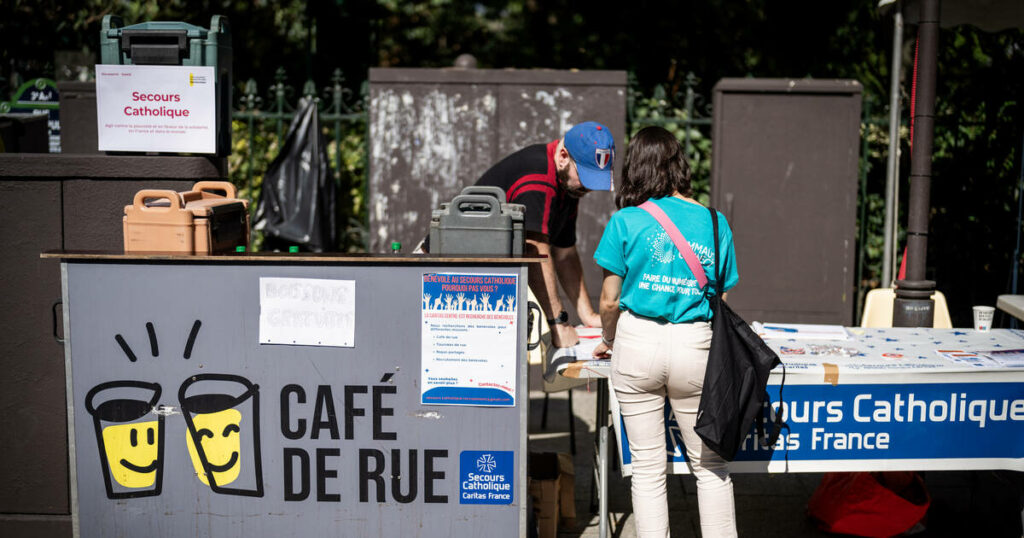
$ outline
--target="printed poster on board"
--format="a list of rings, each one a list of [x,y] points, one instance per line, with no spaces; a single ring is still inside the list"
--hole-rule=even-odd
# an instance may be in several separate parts
[[[428,273],[423,275],[422,287],[421,380],[421,404],[441,405],[515,406],[516,379],[518,274],[502,274]]]
[[[194,153],[216,153],[216,112],[215,69],[210,66],[178,66],[104,65],[96,65],[96,91],[98,134],[98,150],[105,151],[171,152]]]

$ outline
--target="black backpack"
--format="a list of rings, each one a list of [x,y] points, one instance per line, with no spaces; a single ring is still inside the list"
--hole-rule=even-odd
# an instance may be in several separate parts
[[[751,422],[756,420],[758,440],[764,444],[766,415],[763,409],[769,372],[781,362],[777,355],[726,302],[721,299],[723,281],[718,258],[719,245],[717,212],[709,207],[713,223],[715,252],[716,292],[708,297],[713,314],[712,323],[713,334],[696,422],[695,430],[707,446],[728,461],[732,461],[750,429]],[[775,446],[782,427],[782,390],[785,380],[785,365],[779,391],[779,405],[771,432],[764,447]]]

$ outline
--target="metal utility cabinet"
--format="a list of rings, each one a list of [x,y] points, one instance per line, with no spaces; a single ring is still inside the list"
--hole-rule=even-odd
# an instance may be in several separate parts
[[[0,363],[6,375],[0,376],[0,408],[3,428],[11,434],[0,436],[0,451],[6,457],[2,474],[6,487],[0,490],[0,537],[71,537],[67,452],[66,406],[63,398],[64,376],[64,350],[54,337],[60,337],[61,294],[60,267],[55,259],[40,259],[40,252],[53,249],[110,251],[123,248],[122,220],[125,205],[143,187],[188,191],[197,180],[223,179],[226,165],[207,158],[170,156],[160,157],[84,155],[65,154],[0,154],[0,229],[8,232],[5,254],[0,264],[0,322],[6,329],[0,333]]]
[[[854,80],[722,79],[714,87],[713,155],[711,186],[712,205],[725,214],[733,231],[740,282],[729,294],[730,305],[747,320],[850,325],[853,318],[858,155],[860,143],[861,84]]]
[[[405,245],[416,245],[428,233],[432,211],[478,180],[485,171],[511,153],[532,144],[547,143],[559,138],[573,125],[586,121],[600,121],[615,135],[616,153],[614,161],[616,181],[620,176],[625,149],[627,75],[625,71],[597,71],[431,68],[370,68],[369,75],[370,90],[368,156],[369,252],[384,252],[395,239]],[[582,260],[590,260],[614,207],[612,192],[594,192],[581,199],[576,221],[577,245]],[[583,263],[584,277],[595,305],[603,277],[597,265]],[[567,309],[573,315],[573,302],[563,300]]]

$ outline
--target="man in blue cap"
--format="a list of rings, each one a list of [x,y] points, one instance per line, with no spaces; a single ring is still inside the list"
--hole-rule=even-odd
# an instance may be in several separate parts
[[[549,256],[540,264],[540,271],[529,271],[529,285],[537,299],[551,329],[552,342],[555,347],[569,347],[578,343],[578,337],[559,299],[558,282],[574,304],[581,321],[586,326],[600,327],[601,321],[591,303],[582,274],[582,267],[576,246],[576,221],[579,199],[592,190],[612,191],[612,173],[614,158],[614,138],[606,127],[595,122],[585,122],[572,127],[561,140],[528,146],[508,156],[485,172],[476,184],[501,187],[506,193],[508,203],[525,204],[524,226],[527,254],[539,254]]]
[[[506,157],[484,173],[476,184],[500,187],[506,192],[507,202],[525,205],[524,224],[526,253],[548,256],[540,265],[540,271],[529,271],[529,285],[538,301],[551,329],[552,343],[555,347],[571,347],[579,341],[576,331],[569,321],[558,294],[559,282],[573,303],[582,323],[592,327],[601,326],[600,318],[590,301],[582,274],[582,267],[576,245],[576,221],[579,199],[587,193],[596,190],[612,191],[612,172],[614,160],[614,139],[607,127],[595,122],[583,122],[571,128],[562,139],[525,147]],[[420,248],[429,252],[429,241],[425,241]]]

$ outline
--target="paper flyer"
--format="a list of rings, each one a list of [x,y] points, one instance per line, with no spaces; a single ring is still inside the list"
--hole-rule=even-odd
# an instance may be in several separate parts
[[[1024,349],[1003,349],[999,350],[991,350],[978,352],[998,363],[1000,366],[1008,368],[1020,368],[1024,367]]]
[[[601,328],[594,328],[577,326],[576,330],[580,341],[574,347],[560,348],[549,347],[545,361],[546,363],[543,376],[548,385],[546,391],[559,390],[552,387],[563,386],[571,387],[577,384],[574,380],[562,379],[561,373],[571,364],[581,361],[594,361],[593,351],[601,341]]]
[[[1024,368],[1024,349],[1002,349],[1000,350],[985,350],[981,351],[965,350],[935,350],[940,356],[954,363],[976,367],[1000,368]]]
[[[515,406],[518,321],[518,274],[503,274],[428,273],[422,276],[421,391],[421,404],[436,405]]]
[[[936,353],[941,357],[955,364],[960,365],[981,368],[989,368],[999,366],[996,362],[976,352],[963,350],[936,350]]]

